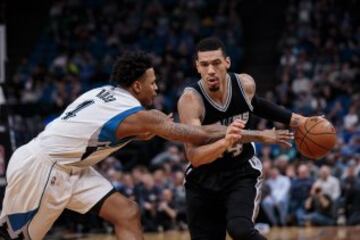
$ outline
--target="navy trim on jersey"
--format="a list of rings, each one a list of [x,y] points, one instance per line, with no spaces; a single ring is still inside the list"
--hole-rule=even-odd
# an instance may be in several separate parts
[[[127,117],[144,109],[142,106],[138,106],[129,109],[119,114],[112,118],[104,124],[100,132],[99,137],[99,142],[111,142],[111,146],[117,145],[118,144],[116,136],[116,130],[120,123]]]

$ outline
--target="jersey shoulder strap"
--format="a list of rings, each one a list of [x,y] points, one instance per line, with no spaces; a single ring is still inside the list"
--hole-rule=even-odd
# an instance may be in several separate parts
[[[239,75],[233,72],[229,72],[230,77],[233,84],[232,85],[234,89],[236,85],[237,86],[238,86],[240,90],[240,94],[244,101],[247,105],[250,111],[253,111],[253,107],[251,102],[249,98],[248,98],[246,94],[242,83]]]

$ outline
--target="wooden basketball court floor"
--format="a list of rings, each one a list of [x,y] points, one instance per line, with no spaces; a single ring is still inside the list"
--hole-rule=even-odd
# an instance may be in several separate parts
[[[355,227],[308,227],[302,228],[296,227],[276,228],[272,228],[268,234],[266,234],[268,240],[360,240],[360,225]],[[186,232],[166,232],[168,233],[152,234],[145,234],[145,240],[190,240],[189,234]],[[116,240],[113,235],[102,235],[90,234],[92,235],[74,236],[65,236],[61,239],[70,239],[93,240]],[[228,237],[227,240],[231,240]]]

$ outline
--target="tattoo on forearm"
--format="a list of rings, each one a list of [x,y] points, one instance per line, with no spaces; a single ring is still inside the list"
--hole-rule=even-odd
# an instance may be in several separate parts
[[[227,126],[219,124],[213,124],[209,125],[203,125],[202,127],[206,132],[211,133],[216,133],[223,134],[223,136],[225,136],[227,128]]]
[[[256,141],[262,141],[262,131],[252,130],[241,130],[241,140],[240,140],[242,143],[246,143]]]

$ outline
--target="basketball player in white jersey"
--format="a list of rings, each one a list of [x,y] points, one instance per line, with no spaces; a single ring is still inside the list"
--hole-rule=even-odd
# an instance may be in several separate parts
[[[127,199],[119,193],[113,190],[113,186],[92,167],[94,165],[135,138],[147,139],[154,135],[158,135],[169,140],[182,141],[194,144],[205,144],[223,138],[225,143],[230,146],[241,138],[240,132],[244,125],[242,121],[237,121],[224,131],[215,131],[211,128],[184,125],[175,123],[169,120],[165,114],[156,110],[144,110],[143,106],[151,104],[156,94],[157,87],[154,70],[148,55],[139,52],[125,54],[117,60],[113,68],[112,79],[114,86],[105,86],[91,90],[83,94],[67,107],[63,113],[46,127],[38,136],[28,143],[15,151],[10,160],[7,171],[7,186],[0,218],[0,235],[6,239],[42,239],[65,208],[81,213],[92,211],[104,219],[114,224],[117,239],[130,240],[138,240],[143,239],[139,209],[136,203]]]

